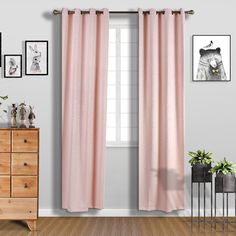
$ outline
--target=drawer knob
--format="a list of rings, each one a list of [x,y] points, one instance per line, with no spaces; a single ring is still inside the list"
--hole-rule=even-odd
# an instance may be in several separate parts
[[[27,182],[26,184],[25,182],[24,188],[28,188]]]
[[[24,165],[25,166],[29,165],[25,162]]]
[[[24,139],[24,143],[27,143],[27,139]]]

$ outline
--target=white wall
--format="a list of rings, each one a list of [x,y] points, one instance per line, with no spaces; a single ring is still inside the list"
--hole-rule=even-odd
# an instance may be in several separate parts
[[[111,1],[105,0],[95,1],[89,0],[85,1],[79,0],[42,0],[38,1],[26,0],[0,2],[0,30],[3,34],[3,53],[22,53],[23,41],[29,39],[48,39],[50,52],[49,76],[36,77],[28,76],[21,79],[0,79],[0,94],[8,94],[12,102],[20,102],[24,100],[35,106],[38,125],[41,129],[40,162],[40,207],[46,215],[49,211],[44,209],[60,209],[61,191],[60,121],[60,16],[53,16],[51,13],[54,8],[60,9],[64,7],[72,8],[77,7],[85,9],[92,7],[97,8],[108,8],[112,10],[135,10],[140,7],[145,9],[152,8],[162,9],[168,7],[175,9],[194,9],[196,14],[186,18],[185,47],[185,128],[185,151],[201,148],[209,149],[215,153],[215,158],[219,159],[225,156],[232,160],[236,161],[236,84],[234,67],[232,67],[232,81],[227,83],[192,83],[191,78],[191,34],[232,34],[232,65],[234,64],[235,56],[234,49],[236,29],[233,24],[236,20],[234,0],[221,1],[217,0],[200,1],[190,0],[181,0],[177,1],[171,0],[161,1],[127,0]],[[138,200],[137,159],[137,149],[107,149],[106,186],[105,203],[106,209],[136,209]],[[186,208],[189,208],[189,167],[186,159]]]

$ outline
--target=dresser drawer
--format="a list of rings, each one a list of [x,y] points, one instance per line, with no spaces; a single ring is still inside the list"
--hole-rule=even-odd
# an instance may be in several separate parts
[[[8,153],[0,153],[0,175],[6,175],[10,174],[10,154]]]
[[[10,197],[10,176],[0,176],[0,197]]]
[[[31,219],[37,219],[37,199],[35,198],[29,198],[25,199],[17,198],[0,198],[0,219],[16,219],[20,220],[20,219],[24,220]]]
[[[12,151],[10,149],[10,139],[11,135],[10,131],[4,130],[0,130],[0,152],[8,152]]]
[[[12,158],[11,171],[12,175],[37,175],[38,169],[38,154],[36,153],[12,153]]]
[[[12,152],[38,152],[38,131],[28,131],[22,130],[24,131],[12,131]]]
[[[11,196],[14,197],[27,197],[31,198],[33,197],[37,197],[37,184],[38,186],[37,176],[12,176],[12,183]]]

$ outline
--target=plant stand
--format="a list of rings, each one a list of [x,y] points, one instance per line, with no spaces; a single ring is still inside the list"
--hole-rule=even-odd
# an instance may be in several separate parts
[[[210,193],[211,213],[211,221],[210,221],[212,224],[213,208],[213,193],[212,178],[212,174],[209,173],[210,166],[205,165],[207,166],[201,168],[203,169],[198,173],[196,175],[196,169],[195,171],[193,166],[192,168],[191,185],[191,224],[193,221],[202,222],[206,222],[206,184],[209,183],[210,185]],[[193,220],[193,189],[195,184],[197,184],[197,188],[198,204],[198,216],[197,214],[198,219],[197,220]],[[200,187],[201,189],[201,184],[203,184],[203,214],[204,219],[202,220],[200,219],[201,215],[200,216],[201,200],[201,194]]]
[[[223,230],[225,230],[225,224],[226,222],[228,227],[228,223],[236,223],[236,186],[234,183],[234,188],[230,189],[226,187],[226,182],[224,178],[222,178],[222,186],[219,186],[219,178],[217,182],[217,177],[215,177],[215,197],[214,195],[215,200],[214,213],[215,217],[215,221],[214,225],[216,230],[216,225],[217,219],[216,221],[217,213],[216,215],[217,205],[217,197],[220,193],[222,196],[222,208],[223,212],[222,213],[222,218],[224,219],[217,221],[223,223]],[[235,221],[231,222],[229,222],[228,218],[229,200],[228,202],[229,194],[233,194],[234,196],[235,207],[234,214]],[[225,208],[225,199],[226,201],[226,209]],[[226,215],[225,216],[225,211],[226,211]]]

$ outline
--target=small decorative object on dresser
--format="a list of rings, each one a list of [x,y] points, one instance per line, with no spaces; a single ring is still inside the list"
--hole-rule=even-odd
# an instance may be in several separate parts
[[[33,128],[29,129],[11,128],[0,128],[0,219],[11,220],[25,220],[31,231],[36,230],[36,221],[38,217],[38,170],[39,148],[39,129]]]
[[[29,106],[30,110],[29,116],[28,117],[30,126],[29,124],[30,129],[31,128],[32,128],[36,127],[34,125],[34,121],[36,117],[33,111],[33,108],[35,107]]]
[[[32,41],[25,41],[25,75],[48,75],[48,41],[30,40]]]
[[[22,103],[18,106],[20,106],[19,112],[20,118],[20,128],[25,128],[26,126],[26,109],[25,108],[26,104],[24,103]]]
[[[12,104],[11,117],[11,127],[17,127],[17,123],[16,119],[17,113],[17,109],[16,104]]]
[[[22,55],[14,55],[10,54],[8,55],[4,55],[4,77],[7,78],[22,78]]]

